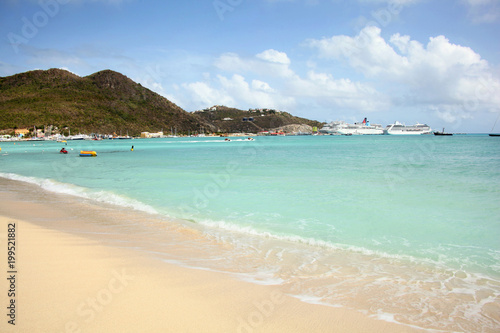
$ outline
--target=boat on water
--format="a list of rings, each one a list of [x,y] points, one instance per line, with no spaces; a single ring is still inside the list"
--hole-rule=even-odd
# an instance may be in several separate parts
[[[83,134],[79,134],[77,135],[69,136],[68,139],[71,140],[87,140],[91,139],[89,135]]]
[[[454,135],[452,133],[448,133],[444,132],[444,127],[443,130],[441,132],[437,131],[434,132],[434,135],[439,136],[450,136]]]
[[[84,157],[96,157],[97,155],[98,154],[94,151],[82,151],[84,150],[80,151],[80,152],[79,156]]]
[[[398,121],[397,120],[394,124],[388,125],[385,130],[385,133],[391,135],[416,135],[431,134],[432,130],[431,127],[426,124],[421,124],[417,122],[415,125],[406,126]]]
[[[491,133],[493,134],[489,134],[489,136],[494,137],[500,137],[500,134]]]
[[[378,124],[371,124],[365,117],[362,123],[358,122],[351,124],[345,123],[338,125],[337,133],[344,135],[382,135],[384,132],[382,125]]]
[[[338,130],[341,125],[345,125],[347,123],[344,121],[333,121],[325,125],[318,131],[323,134],[334,135],[339,135]]]

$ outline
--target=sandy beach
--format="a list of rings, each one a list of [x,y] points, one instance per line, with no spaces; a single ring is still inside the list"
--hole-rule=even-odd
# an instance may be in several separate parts
[[[161,260],[156,256],[126,247],[109,245],[107,233],[92,223],[92,214],[82,215],[76,206],[65,204],[65,210],[60,209],[61,198],[53,195],[49,200],[37,200],[45,193],[41,190],[26,191],[26,184],[0,179],[0,241],[2,245],[0,267],[3,276],[0,286],[0,298],[4,313],[0,326],[1,332],[236,332],[240,333],[261,332],[413,332],[418,330],[368,317],[354,310],[305,303],[282,292],[279,285],[260,285],[239,280],[229,274],[183,267]],[[7,238],[15,238],[14,269],[8,267]],[[117,244],[117,237],[127,242],[127,231],[112,236]],[[15,311],[7,309],[13,301],[15,305]],[[120,221],[111,221],[107,230]],[[9,226],[15,229],[14,235],[8,231]]]

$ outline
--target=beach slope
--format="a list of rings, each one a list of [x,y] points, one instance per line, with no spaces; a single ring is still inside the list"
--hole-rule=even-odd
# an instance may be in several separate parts
[[[64,221],[56,206],[44,205],[42,215],[59,217],[55,226],[53,221],[47,226],[43,225],[44,218],[29,220],[42,208],[39,203],[22,199],[15,193],[0,191],[0,271],[2,275],[0,286],[0,304],[4,312],[0,324],[0,332],[242,332],[412,332],[416,330],[389,322],[374,319],[352,310],[305,303],[281,292],[279,286],[259,285],[239,280],[231,275],[218,272],[187,268],[168,263],[150,254],[129,248],[105,245],[95,233],[72,233],[65,230]],[[8,238],[15,239],[14,260],[8,260]],[[75,213],[73,218],[66,223],[78,224],[79,215]],[[8,309],[11,303],[16,305],[14,312]],[[8,267],[9,261],[14,261],[14,266]]]

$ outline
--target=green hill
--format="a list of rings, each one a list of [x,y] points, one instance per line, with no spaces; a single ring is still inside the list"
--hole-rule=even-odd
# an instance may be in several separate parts
[[[256,133],[260,131],[273,130],[289,125],[296,124],[305,124],[313,127],[315,126],[320,127],[322,123],[315,121],[293,116],[287,112],[271,109],[251,109],[246,111],[224,106],[214,106],[204,110],[193,112],[216,127],[218,132],[228,133],[239,132],[249,132]]]
[[[31,71],[7,77],[0,78],[0,129],[43,127],[45,125],[54,125],[61,129],[69,126],[72,133],[119,133],[137,135],[142,131],[158,132],[162,129],[166,131],[175,126],[178,132],[197,131],[202,126],[210,130],[212,127],[197,116],[185,111],[175,104],[117,72],[106,70],[84,77],[80,77],[64,70],[52,69],[46,71],[40,70]]]
[[[139,135],[142,131],[157,132],[163,129],[167,133],[173,127],[180,133],[203,131],[210,132],[255,132],[292,123],[311,123],[311,121],[291,116],[287,113],[268,112],[259,114],[225,107],[221,107],[215,112],[187,112],[167,99],[133,81],[122,74],[109,70],[101,71],[82,78],[68,71],[57,69],[36,70],[0,78],[0,130],[12,130],[18,128],[42,128],[47,125],[53,125],[61,130],[69,128],[72,133],[95,133],[110,134],[114,132],[120,134]],[[242,121],[242,117],[255,117],[253,122]],[[231,117],[233,121],[222,120]]]

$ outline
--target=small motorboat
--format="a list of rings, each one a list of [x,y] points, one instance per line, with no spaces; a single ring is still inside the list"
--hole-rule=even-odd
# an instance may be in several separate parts
[[[68,154],[68,151],[64,148],[63,147],[60,151],[60,153],[64,154]]]

